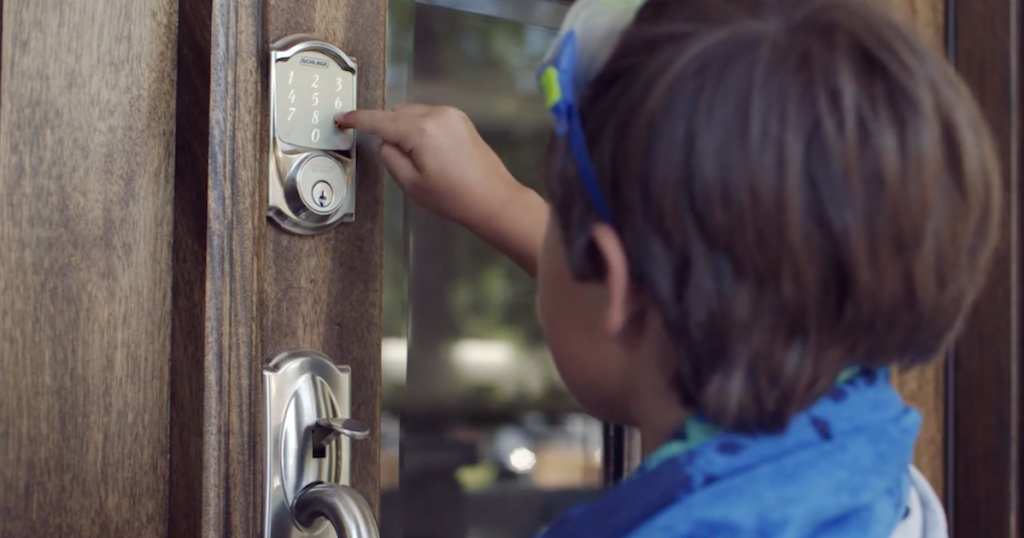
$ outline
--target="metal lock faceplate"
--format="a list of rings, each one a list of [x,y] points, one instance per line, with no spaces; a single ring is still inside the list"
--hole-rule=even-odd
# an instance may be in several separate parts
[[[318,421],[350,418],[351,373],[347,366],[338,366],[322,353],[308,349],[287,349],[277,353],[267,360],[263,371],[266,421],[265,440],[266,463],[264,538],[301,537],[334,538],[334,532],[325,520],[310,528],[300,527],[291,510],[299,493],[308,486],[320,483],[350,485],[351,441],[349,436],[337,435],[328,439],[320,439],[322,448],[318,450]]]
[[[354,131],[337,129],[333,119],[336,114],[356,109],[357,70],[355,61],[335,46],[310,35],[293,35],[271,44],[270,95],[270,145],[268,184],[268,216],[284,229],[293,233],[306,235],[324,232],[342,222],[352,222],[355,216],[355,170],[356,148]]]

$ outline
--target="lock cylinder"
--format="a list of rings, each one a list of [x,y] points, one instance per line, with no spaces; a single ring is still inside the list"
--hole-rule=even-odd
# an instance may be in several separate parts
[[[302,34],[290,36],[271,45],[269,130],[270,130],[267,216],[287,232],[303,235],[322,233],[344,222],[352,222],[355,217],[355,170],[356,148],[354,130],[340,130],[333,122],[334,115],[356,109],[357,66],[355,60],[336,47],[316,37]]]

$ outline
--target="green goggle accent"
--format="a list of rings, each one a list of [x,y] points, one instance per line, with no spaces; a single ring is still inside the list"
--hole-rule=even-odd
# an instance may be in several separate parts
[[[553,66],[548,66],[542,72],[539,81],[542,91],[545,97],[545,105],[550,111],[562,98],[562,92],[560,83],[558,70]]]

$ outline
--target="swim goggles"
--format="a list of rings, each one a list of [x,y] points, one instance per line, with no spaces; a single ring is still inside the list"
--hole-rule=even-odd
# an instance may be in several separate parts
[[[538,79],[545,98],[546,105],[554,117],[556,137],[566,138],[579,176],[594,210],[602,221],[614,225],[614,220],[608,203],[599,186],[586,142],[579,113],[578,100],[582,92],[598,73],[613,51],[621,34],[632,21],[645,0],[578,0],[568,12],[557,37],[538,69]]]

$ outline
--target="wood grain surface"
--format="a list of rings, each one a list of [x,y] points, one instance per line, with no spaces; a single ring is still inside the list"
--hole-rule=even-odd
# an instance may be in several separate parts
[[[1022,149],[1020,134],[1022,88],[1020,84],[1021,54],[1021,11],[1017,0],[951,0],[950,13],[954,21],[949,45],[955,65],[974,93],[994,133],[1004,177],[1002,233],[989,280],[955,348],[952,372],[951,460],[950,517],[954,537],[1016,538],[1020,536],[1019,512],[1022,483],[1020,430],[1021,426],[1020,307],[1020,157]]]
[[[262,533],[263,457],[263,360],[283,347],[312,347],[353,368],[352,410],[355,418],[378,425],[380,408],[380,313],[382,237],[382,172],[375,149],[361,136],[358,156],[356,221],[315,237],[300,237],[282,232],[265,219],[267,186],[269,43],[292,33],[315,33],[359,60],[359,107],[382,108],[384,92],[386,0],[181,0],[178,107],[205,108],[205,112],[182,111],[179,116],[175,236],[175,316],[172,403],[172,511],[170,536],[249,537]],[[375,508],[379,500],[379,433],[353,444],[352,482]]]
[[[176,0],[5,0],[2,4],[2,87],[0,91],[0,474],[0,536],[148,537],[165,535],[168,517],[168,406],[171,294],[172,180],[173,161]]]
[[[207,364],[206,347],[206,262],[207,258],[209,147],[211,76],[211,36],[212,6],[210,0],[181,0],[178,27],[174,205],[173,282],[170,409],[171,468],[169,494],[172,516],[169,520],[168,537],[201,537],[204,507],[209,498],[204,493],[204,445]],[[206,479],[220,485],[218,476]],[[213,493],[213,485],[205,491]]]
[[[262,349],[265,355],[285,346],[308,346],[321,350],[337,362],[352,366],[352,411],[355,418],[379,426],[381,397],[380,384],[383,178],[376,148],[367,137],[360,135],[357,158],[357,210],[355,222],[315,237],[299,237],[262,226],[263,262],[261,307]],[[386,55],[386,0],[268,0],[265,22],[267,37],[272,41],[293,33],[314,33],[356,58],[359,65],[358,108],[379,108],[384,107]],[[371,439],[352,443],[354,454],[352,477],[354,487],[365,495],[376,509],[379,495],[379,433],[376,428]]]

